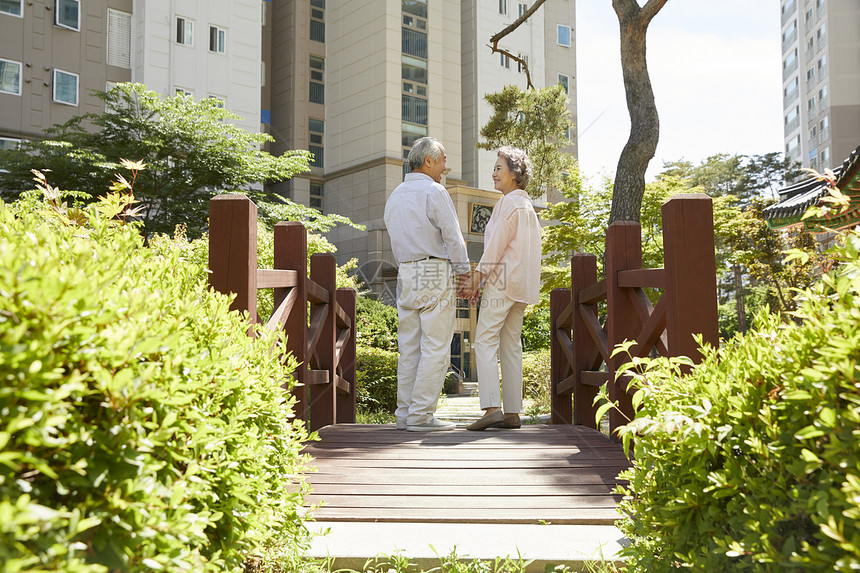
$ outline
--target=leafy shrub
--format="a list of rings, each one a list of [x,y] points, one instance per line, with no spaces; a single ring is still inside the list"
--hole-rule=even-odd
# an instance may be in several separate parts
[[[633,467],[624,477],[629,480],[620,509],[627,515],[620,526],[634,543],[623,552],[632,571],[665,571],[687,568],[704,571],[848,571],[860,568],[860,311],[860,235],[853,234],[840,251],[844,265],[800,297],[803,301],[792,322],[782,323],[777,316],[762,314],[757,331],[733,339],[719,350],[709,349],[703,362],[684,375],[686,359],[633,360],[637,390],[633,403],[642,403],[634,421],[622,429],[624,439],[633,438]]]
[[[538,412],[547,413],[551,412],[551,358],[549,348],[535,351],[523,353],[523,375],[524,397],[533,401]]]
[[[551,340],[550,331],[550,310],[548,306],[529,306],[524,317],[522,335],[523,351],[534,351],[544,349],[549,349]]]
[[[398,315],[396,308],[365,296],[359,296],[357,302],[356,318],[358,328],[356,344],[393,351],[397,350]]]
[[[204,271],[182,249],[146,249],[135,227],[118,224],[113,218],[127,206],[114,196],[81,212],[59,206],[59,195],[51,188],[51,206],[32,200],[0,205],[0,542],[0,569],[7,571],[239,571],[247,557],[274,552],[296,556],[309,537],[300,516],[305,488],[302,478],[301,442],[307,438],[301,423],[292,423],[292,399],[282,387],[295,363],[276,360],[271,351],[277,337],[261,330],[255,338],[247,336],[247,319],[228,310],[229,298],[207,290]]]
[[[371,347],[361,346],[356,349],[356,395],[357,409],[367,413],[380,412],[395,413],[397,402],[397,374],[398,352]]]

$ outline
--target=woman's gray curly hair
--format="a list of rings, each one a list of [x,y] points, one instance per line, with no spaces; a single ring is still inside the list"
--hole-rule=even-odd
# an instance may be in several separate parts
[[[520,189],[525,190],[533,174],[533,169],[530,161],[527,155],[523,150],[509,146],[503,146],[498,151],[498,157],[503,158],[507,164],[509,169],[514,176],[515,181]]]

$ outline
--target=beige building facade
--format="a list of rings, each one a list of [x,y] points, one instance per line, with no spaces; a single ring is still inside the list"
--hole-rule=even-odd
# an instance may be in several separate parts
[[[115,83],[132,81],[141,83],[164,96],[185,92],[198,98],[216,97],[241,118],[236,123],[249,131],[259,131],[261,123],[260,91],[262,52],[261,20],[264,11],[259,0],[1,0],[0,5],[0,147],[12,147],[22,139],[41,137],[44,129],[85,113],[102,113],[105,105],[92,92],[106,89]]]
[[[860,4],[855,0],[781,0],[785,153],[803,165],[820,171],[840,165],[860,143],[860,29]]]

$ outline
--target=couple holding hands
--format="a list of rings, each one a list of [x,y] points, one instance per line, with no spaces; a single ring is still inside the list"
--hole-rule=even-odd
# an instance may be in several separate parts
[[[438,140],[425,136],[414,143],[407,159],[411,170],[388,199],[384,216],[398,270],[397,294],[399,363],[396,420],[398,429],[421,432],[455,429],[455,424],[434,417],[448,365],[451,340],[454,332],[457,296],[476,302],[481,291],[477,329],[473,346],[477,369],[480,404],[484,416],[466,427],[471,431],[493,427],[519,428],[522,408],[522,355],[521,334],[525,307],[539,301],[541,250],[541,227],[525,189],[533,172],[530,161],[524,151],[507,146],[499,149],[492,176],[495,189],[502,193],[485,228],[484,254],[472,273],[453,202],[440,179],[447,170],[445,149]]]

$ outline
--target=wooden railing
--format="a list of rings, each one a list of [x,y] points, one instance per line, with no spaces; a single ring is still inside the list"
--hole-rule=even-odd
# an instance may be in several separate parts
[[[635,356],[647,356],[655,349],[662,356],[687,356],[696,361],[701,358],[693,334],[702,333],[704,342],[718,346],[718,329],[713,214],[711,198],[702,194],[680,194],[671,199],[662,206],[663,226],[664,268],[642,269],[641,226],[634,222],[616,222],[609,227],[606,238],[605,279],[597,281],[597,262],[594,254],[573,254],[571,261],[571,289],[554,289],[551,294],[551,368],[552,404],[551,423],[581,425],[596,428],[594,399],[600,386],[607,383],[609,398],[620,406],[620,410],[610,410],[610,428],[612,432],[634,416],[628,379],[615,379],[619,367],[630,358],[625,354],[611,355],[614,348],[623,341],[635,341],[629,352]],[[643,288],[662,289],[662,296],[654,307]],[[598,304],[606,300],[606,319],[602,326],[598,318]]]
[[[209,262],[211,287],[219,292],[237,294],[230,308],[247,312],[251,322],[264,323],[257,311],[257,289],[273,289],[274,313],[264,321],[267,328],[285,330],[287,337],[286,349],[301,363],[293,373],[297,382],[292,391],[297,399],[296,416],[306,421],[310,430],[337,423],[353,423],[355,419],[355,331],[356,291],[351,288],[336,288],[336,261],[331,253],[311,255],[309,277],[307,271],[307,231],[299,222],[279,222],[274,229],[274,269],[257,269],[257,206],[244,195],[227,194],[216,196],[210,200]]]

